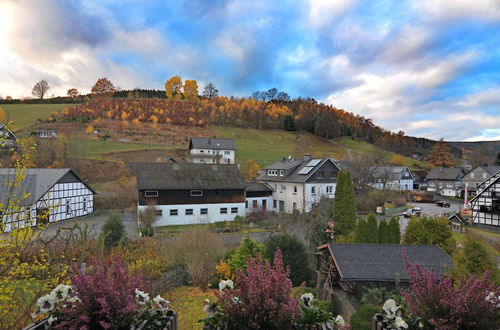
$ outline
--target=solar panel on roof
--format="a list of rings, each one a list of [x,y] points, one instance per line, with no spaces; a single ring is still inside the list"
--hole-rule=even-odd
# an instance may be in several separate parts
[[[306,175],[314,168],[312,167],[307,166],[303,168],[297,173],[303,175]]]
[[[314,159],[312,160],[305,166],[309,167],[313,167],[317,165],[321,162],[321,159]]]

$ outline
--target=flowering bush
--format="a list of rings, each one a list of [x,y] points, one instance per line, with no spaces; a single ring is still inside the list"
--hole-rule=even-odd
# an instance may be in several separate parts
[[[500,323],[500,286],[489,282],[490,271],[485,272],[482,278],[470,277],[467,281],[463,279],[455,286],[450,277],[443,277],[439,281],[435,279],[433,272],[423,270],[418,266],[412,267],[404,254],[406,269],[410,278],[410,286],[409,291],[402,290],[402,294],[406,301],[409,309],[413,315],[421,317],[425,327],[429,327],[437,329],[496,329]]]

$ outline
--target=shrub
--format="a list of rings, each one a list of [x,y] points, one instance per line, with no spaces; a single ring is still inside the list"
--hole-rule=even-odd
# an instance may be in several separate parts
[[[403,241],[406,244],[425,244],[438,245],[451,256],[456,248],[456,243],[452,236],[451,230],[448,225],[448,219],[441,217],[423,217],[419,219],[413,217],[409,222],[404,234]]]
[[[350,323],[353,330],[371,330],[372,326],[372,320],[373,316],[381,310],[380,308],[374,305],[369,304],[365,304],[351,316]]]
[[[231,270],[233,274],[236,274],[238,270],[244,270],[247,264],[249,258],[256,258],[258,254],[265,255],[266,250],[263,244],[251,239],[247,235],[241,242],[239,247],[235,249],[229,258],[228,263]]]
[[[289,267],[290,274],[290,278],[294,286],[297,286],[304,282],[308,282],[311,280],[312,276],[311,264],[305,246],[296,238],[287,234],[272,235],[265,243],[267,259],[272,260],[275,250],[280,249],[282,253],[283,263],[285,267]]]
[[[385,219],[382,219],[379,224],[378,231],[378,242],[382,244],[387,244],[391,242],[389,229],[389,225]]]
[[[389,242],[387,243],[394,244],[400,244],[401,238],[399,221],[397,217],[392,217],[389,223]]]
[[[357,223],[354,238],[354,242],[357,243],[363,243],[364,241],[365,236],[366,228],[367,223],[365,219],[361,218],[359,218]]]
[[[378,233],[378,229],[377,220],[375,214],[370,214],[367,220],[367,224],[365,228],[365,232],[364,243],[377,243],[379,242]]]
[[[102,226],[101,233],[102,238],[103,236],[105,248],[108,249],[118,246],[118,245],[126,243],[127,239],[127,234],[124,226],[122,222],[121,218],[118,214],[112,213],[109,217],[106,223]]]
[[[338,175],[337,184],[335,192],[335,196],[333,202],[333,216],[336,226],[337,233],[341,235],[348,235],[355,229],[356,223],[356,206],[352,183],[350,172],[341,171]]]

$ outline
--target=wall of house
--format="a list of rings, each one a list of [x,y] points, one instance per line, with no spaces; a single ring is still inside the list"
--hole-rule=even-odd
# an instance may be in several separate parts
[[[305,206],[303,211],[308,212],[312,209],[312,206],[320,201],[323,196],[329,198],[334,198],[335,195],[336,183],[306,183],[304,186]],[[314,186],[314,194],[312,192]]]
[[[245,207],[245,211],[247,214],[249,213],[261,211],[272,211],[273,209],[273,199],[271,195],[267,195],[269,196],[252,197],[248,197],[246,198]]]
[[[475,190],[475,188],[489,177],[492,175],[490,174],[482,168],[478,167],[473,170],[465,175],[462,179],[462,180],[469,190]]]
[[[429,180],[428,183],[427,191],[432,192],[437,192],[442,195],[444,196],[448,196],[455,197],[459,195],[460,190],[461,182],[457,181],[447,180]]]
[[[285,212],[289,213],[293,212],[294,208],[302,211],[304,207],[304,194],[303,183],[277,182],[268,182],[270,186],[275,189],[272,194],[272,210],[276,212]],[[280,209],[280,204],[283,205],[283,209]]]
[[[198,163],[215,163],[218,158],[220,164],[235,164],[235,150],[225,150],[203,149],[190,149],[190,153],[193,157],[193,162]],[[203,155],[206,157],[194,157],[197,155]],[[213,155],[213,158],[207,157],[206,158],[207,154],[209,156]]]
[[[236,216],[245,216],[245,202],[240,203],[229,203],[207,204],[189,204],[167,205],[155,205],[155,209],[160,213],[156,222],[155,220],[154,226],[181,225],[191,224],[208,223],[223,221],[233,221]],[[148,207],[145,205],[138,205],[138,212]],[[206,209],[206,214],[202,214],[202,209]],[[192,210],[192,214],[190,214],[185,210]],[[225,207],[226,213],[221,212]],[[174,214],[176,210],[177,215]]]
[[[500,226],[500,182],[497,182],[485,191],[479,196],[471,203],[473,216],[473,222],[480,224],[493,226],[498,227]]]
[[[157,205],[173,205],[192,204],[235,203],[245,203],[245,189],[200,189],[202,192],[202,196],[191,196],[197,189],[185,190],[187,189],[180,189],[178,190],[139,190],[139,205],[148,205],[152,204]],[[159,197],[146,197],[144,192],[157,192]]]

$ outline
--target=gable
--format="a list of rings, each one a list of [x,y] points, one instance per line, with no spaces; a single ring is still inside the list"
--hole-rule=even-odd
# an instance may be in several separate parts
[[[312,171],[306,181],[307,182],[311,182],[319,180],[329,180],[336,179],[337,175],[340,170],[338,166],[330,159],[326,159],[323,164],[318,167]]]

